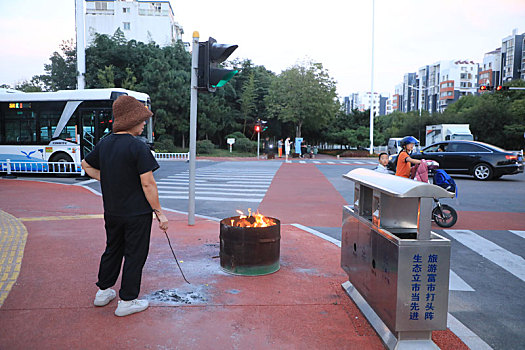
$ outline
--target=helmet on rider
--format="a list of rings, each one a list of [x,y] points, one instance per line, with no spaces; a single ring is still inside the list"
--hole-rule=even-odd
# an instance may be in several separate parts
[[[418,141],[415,137],[411,136],[406,136],[400,141],[400,145],[403,147],[407,145],[412,143],[416,145],[418,145],[419,142]]]

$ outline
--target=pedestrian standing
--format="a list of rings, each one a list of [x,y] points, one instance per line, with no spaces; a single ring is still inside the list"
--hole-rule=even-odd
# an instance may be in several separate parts
[[[285,139],[285,161],[288,162],[288,158],[290,153],[291,145],[290,139],[289,137]]]
[[[282,158],[282,152],[283,142],[282,138],[278,140],[278,154],[279,158]]]
[[[153,114],[142,103],[130,96],[122,95],[113,104],[113,133],[101,140],[82,162],[82,167],[89,176],[100,181],[104,207],[104,216],[106,235],[106,247],[100,261],[97,285],[99,287],[94,300],[94,306],[105,306],[116,297],[116,291],[110,288],[115,285],[121,269],[123,258],[122,277],[118,304],[114,315],[124,316],[145,310],[149,306],[148,301],[138,299],[141,283],[142,271],[148,255],[153,211],[156,215],[161,230],[168,230],[168,220],[161,210],[156,183],[152,174],[159,166],[147,144],[135,137],[142,134],[146,121]]]

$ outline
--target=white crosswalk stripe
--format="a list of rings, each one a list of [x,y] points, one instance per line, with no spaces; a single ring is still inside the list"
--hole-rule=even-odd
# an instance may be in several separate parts
[[[301,160],[295,159],[290,161],[290,162],[294,163],[307,164],[311,163],[315,164],[326,165],[326,164],[333,165],[348,165],[352,164],[357,165],[377,165],[377,161],[375,160],[357,160],[347,159],[343,161],[344,160],[337,160],[315,159],[316,160],[309,159],[305,159]]]
[[[491,261],[520,279],[525,282],[525,261],[522,257],[511,252],[469,230],[445,230],[443,231],[457,241],[483,257]]]
[[[265,169],[258,169],[240,168],[234,169],[217,166],[212,166],[196,170],[196,193],[195,197],[196,201],[216,201],[228,203],[237,202],[251,202],[255,205],[261,202],[265,195],[280,164]],[[189,172],[186,171],[181,173],[168,176],[157,181],[157,185],[160,198],[186,200],[188,199],[189,183]]]
[[[525,231],[510,230],[510,232],[511,232],[525,239]]]

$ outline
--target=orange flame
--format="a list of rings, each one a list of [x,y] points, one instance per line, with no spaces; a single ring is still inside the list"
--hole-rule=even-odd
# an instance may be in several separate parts
[[[232,219],[231,222],[231,226],[240,227],[266,227],[276,225],[276,223],[273,219],[266,217],[258,212],[252,215],[251,208],[248,208],[248,217],[240,210],[236,210],[240,215],[238,220]]]

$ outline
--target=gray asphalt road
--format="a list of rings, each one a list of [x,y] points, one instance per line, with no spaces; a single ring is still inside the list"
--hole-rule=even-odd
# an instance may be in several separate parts
[[[525,287],[525,227],[520,231],[467,230],[435,230],[451,240],[451,269],[454,277],[449,299],[449,312],[494,349],[525,349],[525,313],[525,298],[521,297],[521,292]],[[451,205],[459,211],[484,211],[521,213],[525,214],[525,173],[504,177],[495,181],[481,182],[467,176],[453,176],[459,188],[459,195],[457,199],[441,200]],[[342,178],[343,174],[357,167],[350,165],[316,165],[349,204],[353,201],[353,182]],[[340,240],[342,229],[330,227],[313,227],[318,231]],[[358,167],[371,167],[363,164]]]

